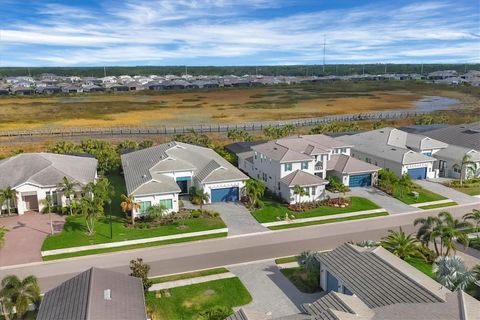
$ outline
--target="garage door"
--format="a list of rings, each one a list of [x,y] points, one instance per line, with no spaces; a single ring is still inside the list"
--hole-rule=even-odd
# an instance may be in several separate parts
[[[327,271],[327,292],[333,291],[337,292],[338,290],[338,280],[331,274]]]
[[[412,179],[421,180],[426,178],[427,168],[425,167],[421,167],[423,168],[408,169],[408,173]]]
[[[228,188],[212,189],[211,192],[211,201],[214,202],[234,202],[239,200],[239,188],[237,187],[231,187],[233,188]]]
[[[355,187],[370,186],[371,184],[371,174],[363,174],[361,175],[351,175],[349,178],[349,186],[351,187]]]

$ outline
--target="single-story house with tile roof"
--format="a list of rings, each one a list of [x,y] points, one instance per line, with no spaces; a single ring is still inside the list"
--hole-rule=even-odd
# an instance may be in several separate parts
[[[348,135],[337,137],[336,139],[353,145],[351,153],[352,157],[391,171],[400,176],[408,173],[413,179],[418,179],[437,178],[438,172],[434,166],[436,159],[431,155],[448,146],[447,144],[433,139],[410,134],[394,128],[384,128],[352,135]]]
[[[123,171],[128,194],[133,196],[140,205],[140,209],[135,211],[134,215],[142,215],[150,205],[162,205],[170,211],[179,211],[178,195],[187,194],[191,186],[203,189],[209,196],[209,203],[231,201],[238,201],[248,177],[211,149],[199,146],[174,141],[149,148],[121,155]]]
[[[476,150],[460,146],[450,144],[448,147],[439,151],[433,155],[437,160],[437,167],[439,171],[439,177],[445,177],[459,179],[462,174],[465,179],[467,179],[480,176],[480,152]],[[462,163],[463,159],[466,155],[468,156],[467,160],[472,163],[465,165],[462,170]]]
[[[422,132],[422,134],[431,138],[436,139],[449,144],[460,146],[462,146],[469,149],[480,150],[480,122],[476,122],[476,123],[453,125],[442,128],[435,129]]]
[[[67,204],[67,200],[58,188],[58,184],[66,177],[71,181],[77,183],[80,188],[91,182],[95,182],[97,177],[97,162],[96,158],[46,153],[23,153],[0,161],[0,190],[9,187],[17,191],[17,197],[14,204],[17,209],[19,215],[27,211],[41,211],[43,207],[40,202],[48,196],[51,196],[54,204],[63,206]]]
[[[109,270],[93,267],[64,282],[58,286],[46,292],[41,302],[36,320],[64,319],[73,320],[146,320],[147,318],[142,280],[138,278]]]

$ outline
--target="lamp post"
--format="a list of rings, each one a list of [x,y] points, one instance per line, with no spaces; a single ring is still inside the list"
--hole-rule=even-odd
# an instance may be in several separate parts
[[[110,232],[110,239],[113,239],[113,233],[112,218],[111,203],[111,199],[108,200],[109,208],[109,216]]]

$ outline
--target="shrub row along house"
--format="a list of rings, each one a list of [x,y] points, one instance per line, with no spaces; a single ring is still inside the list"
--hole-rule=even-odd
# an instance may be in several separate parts
[[[51,197],[54,206],[63,206],[67,205],[67,197],[63,194],[59,185],[65,177],[77,187],[79,192],[86,184],[97,181],[97,162],[96,158],[45,153],[24,153],[0,161],[0,189],[5,189],[9,188],[14,190],[12,199],[4,199],[3,205],[0,209],[6,210],[13,208],[16,213],[23,214],[28,211],[42,211],[43,207],[42,202],[47,196]]]
[[[230,150],[234,150],[238,158],[238,167],[253,178],[263,181],[268,189],[282,198],[289,203],[315,201],[323,199],[325,194],[325,186],[328,182],[326,178],[332,176],[339,178],[345,185],[351,187],[372,185],[377,180],[377,173],[380,168],[374,165],[361,161],[350,156],[352,144],[343,142],[324,135],[303,135],[284,138],[259,144],[244,144],[229,147]],[[295,193],[295,186],[301,186],[305,191],[305,195],[298,197]]]
[[[188,194],[190,188],[193,187],[204,190],[210,200],[206,203],[229,201],[238,201],[242,190],[248,177],[211,149],[179,142],[171,142],[122,155],[121,160],[128,194],[134,197],[140,208],[134,210],[134,216],[143,215],[151,205],[161,205],[168,211],[179,211],[179,195]]]

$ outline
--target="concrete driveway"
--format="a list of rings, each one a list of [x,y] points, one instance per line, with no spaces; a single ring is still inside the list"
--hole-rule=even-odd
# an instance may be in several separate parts
[[[42,214],[34,212],[28,212],[23,215],[17,216],[0,217],[0,225],[6,227],[9,231],[7,232],[4,246],[0,250],[0,266],[14,265],[33,262],[42,261],[40,252],[43,241],[50,233],[50,218],[48,214]],[[53,219],[54,232],[57,233],[62,230],[65,221],[64,217],[54,214]]]
[[[212,210],[219,212],[221,217],[228,227],[229,229],[228,236],[244,234],[270,231],[269,229],[263,226],[253,217],[248,209],[239,203],[228,202],[226,203],[216,203],[205,206]]]
[[[382,191],[376,188],[370,187],[353,187],[349,192],[345,193],[350,196],[354,196],[363,197],[368,199],[372,201],[384,209],[391,214],[395,214],[409,212],[418,211],[418,208],[413,207],[406,204],[394,198]]]
[[[443,184],[436,182],[425,180],[416,180],[415,183],[428,190],[438,194],[454,201],[459,204],[480,203],[480,198],[473,197],[443,185]]]

